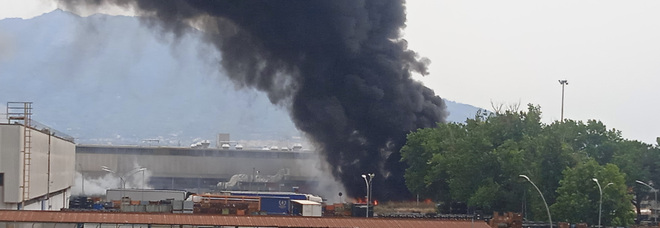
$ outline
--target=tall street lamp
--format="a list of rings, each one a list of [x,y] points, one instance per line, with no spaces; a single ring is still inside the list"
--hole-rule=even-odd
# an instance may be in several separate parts
[[[538,187],[530,180],[530,178],[525,175],[518,175],[521,177],[525,179],[532,184],[539,193],[543,201],[546,208],[550,224],[550,228],[552,228],[552,223],[550,211],[546,201],[542,193]]]
[[[601,226],[601,222],[602,204],[602,195],[603,195],[601,186],[600,185],[598,179],[594,178],[592,179],[597,185],[599,190],[600,196],[599,210],[598,227],[600,228]],[[609,183],[604,187],[606,187],[613,184],[614,183]]]
[[[146,168],[141,168],[142,176],[142,188],[140,189],[145,189],[145,172]]]
[[[369,208],[371,201],[371,197],[372,181],[375,175],[376,174],[370,173],[372,174],[365,174],[361,175],[362,177],[365,181],[367,193],[366,215],[366,217],[369,217]],[[368,177],[370,178],[367,178]]]
[[[373,186],[372,181],[375,175],[375,174],[371,173],[373,174],[369,174],[370,179],[369,180],[369,194],[368,196],[369,200],[367,206],[373,204]],[[373,215],[373,211],[372,209],[372,213]]]
[[[566,80],[559,80],[559,82],[562,86],[562,98],[561,115],[561,122],[565,121],[564,120],[564,89],[565,85],[568,85],[568,81]]]
[[[646,183],[639,180],[635,180],[637,181],[635,182],[646,186],[652,189],[651,190],[653,193],[654,191],[654,197],[655,197],[654,201],[655,203],[652,207],[652,213],[654,216],[654,223],[658,224],[657,223],[657,209],[656,207],[658,202],[657,199],[657,192],[659,191],[650,185]]]
[[[102,170],[111,173],[115,174],[120,178],[121,184],[120,188],[125,189],[125,182],[126,184],[125,178],[134,174],[142,171],[143,173],[143,183],[142,185],[144,189],[144,170],[145,172],[146,168],[139,168],[132,170],[128,172],[123,175],[119,175],[116,171],[112,170],[109,168],[105,166],[101,166]]]
[[[125,175],[126,177],[130,176],[139,172],[142,172],[142,189],[144,189],[145,183],[145,179],[144,177],[146,168],[138,168],[130,172]],[[125,182],[124,183],[125,185]]]

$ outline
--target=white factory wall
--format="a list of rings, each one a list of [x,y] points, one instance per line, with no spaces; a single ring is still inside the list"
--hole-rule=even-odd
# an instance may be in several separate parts
[[[221,177],[226,178],[238,173],[249,174],[253,173],[253,168],[262,175],[274,175],[281,169],[289,169],[289,176],[307,179],[312,178],[319,173],[315,169],[317,161],[310,159],[305,160],[295,159],[256,158],[236,157],[215,157],[193,156],[159,155],[93,154],[77,153],[76,158],[78,163],[79,169],[86,172],[101,171],[101,166],[106,166],[120,173],[126,173],[139,167],[146,167],[153,176],[171,177],[212,178],[217,178]],[[141,173],[136,173],[135,177]],[[134,177],[125,177],[129,179]]]
[[[46,198],[46,193],[56,194],[50,198],[62,197],[66,198],[74,180],[75,168],[75,143],[32,129],[31,132],[31,158],[29,192],[29,199],[25,199],[26,202],[25,209],[32,209],[39,210],[43,208],[43,204],[42,200]],[[0,124],[0,173],[4,173],[4,185],[1,193],[3,197],[0,203],[0,207],[11,205],[12,209],[16,209],[15,205],[24,201],[21,188],[23,175],[23,155],[21,152],[23,145],[23,126],[14,124]],[[66,204],[66,200],[59,200],[55,205],[51,199],[52,209],[57,210]],[[50,164],[50,176],[49,173],[49,162]]]
[[[25,202],[25,204],[22,208],[22,210],[59,210],[63,208],[68,208],[68,202],[70,195],[70,191],[69,190],[65,191],[61,191],[56,193],[52,193],[49,197],[51,198],[46,199],[45,196]],[[16,210],[18,205],[17,203],[8,203],[4,205],[8,207],[3,209],[12,209]]]
[[[4,202],[4,194],[0,194],[0,209],[13,209],[8,207],[12,206],[5,203]],[[0,193],[3,193],[4,191],[4,187],[2,186],[0,186]]]
[[[2,195],[3,195],[2,204],[13,202],[19,202],[20,194],[21,194],[20,187],[21,173],[20,169],[22,164],[20,150],[22,139],[22,134],[18,125],[0,125],[0,173],[3,173],[4,179]],[[8,206],[3,205],[3,209]]]

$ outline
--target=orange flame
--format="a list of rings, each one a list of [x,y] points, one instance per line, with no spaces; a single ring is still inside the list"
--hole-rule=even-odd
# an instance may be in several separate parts
[[[366,204],[367,200],[364,198],[355,198],[354,201],[354,203],[361,204]]]
[[[366,198],[354,198],[353,201],[353,203],[358,204],[366,204],[367,202]],[[376,200],[374,200],[370,203],[374,206],[378,205],[378,201]]]

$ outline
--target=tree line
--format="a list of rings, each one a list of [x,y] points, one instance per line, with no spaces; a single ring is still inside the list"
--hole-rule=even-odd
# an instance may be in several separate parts
[[[642,200],[654,200],[654,194],[649,187],[635,182],[639,180],[652,186],[659,181],[658,168],[660,164],[660,146],[624,139],[619,130],[607,128],[601,121],[594,120],[582,121],[566,120],[545,124],[541,122],[541,110],[539,106],[529,105],[526,111],[511,110],[491,112],[478,112],[474,119],[469,119],[464,123],[442,123],[433,128],[419,129],[408,134],[406,144],[401,148],[402,162],[409,164],[405,176],[407,188],[413,193],[448,206],[463,203],[473,210],[480,210],[486,213],[511,211],[521,212],[530,220],[547,221],[546,208],[540,195],[534,187],[519,175],[525,175],[538,186],[549,206],[553,221],[598,224],[600,199],[599,183],[602,190],[602,224],[610,226],[626,226],[639,221]]]

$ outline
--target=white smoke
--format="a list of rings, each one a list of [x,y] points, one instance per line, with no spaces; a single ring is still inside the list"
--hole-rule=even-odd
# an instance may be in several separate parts
[[[344,185],[333,176],[330,171],[329,164],[315,148],[315,152],[319,158],[314,166],[315,169],[311,170],[312,174],[309,176],[314,176],[318,180],[318,184],[316,189],[312,189],[312,192],[319,195],[323,198],[326,199],[328,204],[335,203],[340,203],[347,202],[347,198],[346,191]],[[297,160],[297,162],[308,162],[303,160]],[[339,196],[339,193],[342,193],[342,196]],[[310,145],[313,143],[307,143]],[[305,141],[309,142],[308,140]]]
[[[76,172],[74,185],[72,187],[72,195],[94,195],[92,196],[101,195],[105,195],[107,189],[119,188],[120,183],[120,179],[116,177],[109,173],[103,176],[97,178],[85,177],[79,172]]]
[[[153,186],[148,185],[152,172],[147,169],[143,171],[135,171],[140,169],[138,168],[125,174],[120,178],[119,174],[107,173],[105,175],[98,177],[83,176],[80,172],[76,172],[74,185],[72,187],[72,195],[83,195],[94,196],[105,195],[107,189],[117,189],[121,188],[132,189],[153,189]]]
[[[317,189],[313,191],[317,193],[323,198],[327,200],[328,203],[343,203],[348,201],[345,188],[343,184],[332,176],[329,171],[323,171],[320,169],[317,170],[318,181],[319,181]],[[326,163],[324,160],[319,162]],[[342,196],[339,196],[339,193],[342,193]]]

